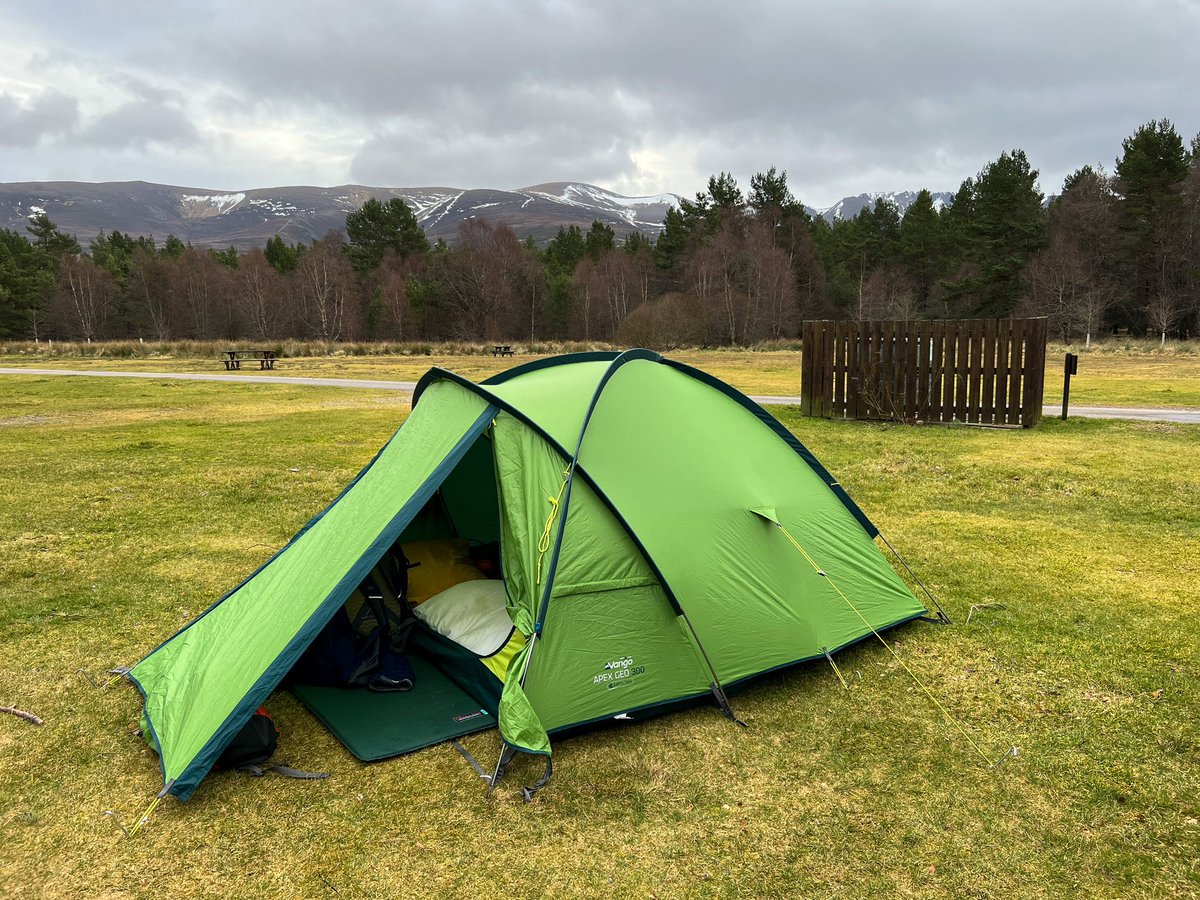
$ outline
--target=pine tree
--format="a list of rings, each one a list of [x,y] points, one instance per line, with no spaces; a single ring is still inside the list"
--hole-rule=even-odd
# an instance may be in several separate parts
[[[958,315],[1006,316],[1012,314],[1022,293],[1022,273],[1031,256],[1046,244],[1046,219],[1042,204],[1043,196],[1037,187],[1038,171],[1031,168],[1023,150],[1014,149],[985,166],[976,179],[966,181],[956,196],[949,218],[962,248],[966,267],[953,282],[947,284],[947,299],[957,305]]]
[[[792,215],[807,221],[808,216],[803,206],[793,195],[787,184],[787,171],[778,172],[773,165],[764,173],[755,173],[751,179],[751,190],[747,200],[749,207],[758,215],[780,220]]]
[[[615,231],[609,226],[597,220],[592,223],[584,242],[585,254],[594,260],[598,259],[607,252],[615,249]]]
[[[719,215],[740,212],[745,205],[745,199],[740,188],[731,173],[722,172],[717,175],[711,176],[708,183],[708,196],[712,209]]]
[[[560,226],[558,233],[547,245],[544,256],[549,274],[554,276],[563,275],[570,276],[586,253],[586,241],[580,228],[574,224],[565,228]]]
[[[165,240],[163,246],[159,252],[162,257],[168,259],[180,259],[186,251],[187,247],[181,239],[170,233]]]
[[[633,231],[625,237],[622,247],[626,252],[632,256],[636,256],[643,252],[651,252],[653,248],[653,242],[639,231]]]
[[[393,197],[383,204],[375,198],[368,199],[361,208],[348,214],[345,223],[348,256],[355,271],[361,275],[376,268],[388,250],[395,252],[402,260],[414,255],[423,255],[429,252],[429,242],[409,206],[400,198]]]
[[[1154,317],[1164,337],[1176,315],[1176,307],[1182,305],[1182,291],[1186,278],[1183,261],[1174,250],[1173,232],[1178,228],[1182,208],[1179,188],[1188,172],[1189,156],[1182,139],[1168,119],[1146,123],[1123,142],[1123,155],[1116,163],[1117,190],[1120,195],[1120,227],[1125,239],[1125,256],[1133,291],[1114,310],[1114,324],[1139,332],[1148,325],[1147,312],[1153,307],[1159,314]]]
[[[42,338],[40,326],[46,302],[53,290],[55,271],[50,265],[50,257],[37,249],[27,237],[15,231],[0,229],[0,338]]]
[[[276,271],[281,274],[288,274],[296,269],[299,257],[302,249],[301,245],[288,245],[278,234],[268,240],[264,249],[264,254],[267,260]]]
[[[61,231],[45,213],[39,213],[30,219],[26,229],[33,237],[33,244],[40,251],[53,258],[56,262],[66,255],[77,255],[82,252],[78,241],[72,236]]]
[[[235,247],[231,246],[224,250],[209,249],[209,253],[212,258],[231,271],[237,270],[239,263],[239,255]]]
[[[930,190],[922,189],[906,211],[899,227],[897,252],[901,264],[912,281],[918,310],[927,310],[934,296],[938,280],[945,275],[946,255],[945,224],[934,207]]]
[[[665,216],[662,229],[655,243],[654,253],[656,266],[663,270],[670,270],[686,251],[691,234],[691,225],[682,208],[669,207]],[[689,202],[683,199],[682,203]]]

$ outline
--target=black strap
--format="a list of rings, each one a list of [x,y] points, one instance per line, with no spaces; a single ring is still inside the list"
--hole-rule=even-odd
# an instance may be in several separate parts
[[[509,744],[504,743],[497,764],[495,772],[488,781],[489,784],[488,793],[490,795],[502,777],[509,763],[515,755],[517,750]]]
[[[546,764],[543,776],[532,786],[527,786],[522,788],[522,795],[525,802],[531,802],[534,794],[544,787],[548,782],[552,775],[552,758],[546,754],[545,759]]]
[[[262,777],[268,772],[273,772],[287,778],[306,780],[317,780],[329,778],[331,773],[323,772],[310,772],[296,769],[281,765],[272,765],[264,768],[256,765],[246,765],[238,767],[237,771],[247,774],[253,777]]]
[[[271,765],[268,770],[284,777],[303,780],[320,780],[330,778],[330,773],[326,772],[311,772],[292,768],[287,766],[279,765]]]
[[[459,740],[453,739],[450,743],[466,760],[480,777],[490,785],[491,783],[491,776],[482,766],[478,761],[465,747]]]

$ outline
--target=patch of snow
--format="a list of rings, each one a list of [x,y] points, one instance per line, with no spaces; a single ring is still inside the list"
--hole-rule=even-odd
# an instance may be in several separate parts
[[[639,207],[651,205],[657,205],[678,206],[678,199],[675,195],[668,193],[647,196],[629,197],[618,195],[610,192],[581,185],[573,185],[577,193],[593,198],[597,202],[626,207]]]
[[[557,203],[584,208],[594,208],[594,204],[583,203],[572,199],[566,196],[547,193],[543,192],[531,191],[528,195],[534,198],[541,198],[552,202]]]
[[[411,194],[404,194],[401,198],[413,211],[414,215],[419,218],[443,203],[450,198],[462,195],[437,192],[429,193],[416,192]]]
[[[254,199],[249,201],[248,205],[259,208],[271,213],[276,216],[285,216],[300,211],[296,205],[281,200],[269,199]],[[303,210],[306,212],[314,212],[314,210]]]
[[[668,193],[636,197],[626,197],[594,186],[578,183],[571,183],[564,186],[560,195],[537,191],[529,191],[526,195],[538,197],[562,204],[591,209],[601,208],[615,213],[633,222],[623,210],[639,210],[647,206],[662,205],[677,207],[680,201],[676,195]]]
[[[223,213],[236,206],[247,198],[243,192],[229,194],[208,194],[204,195],[190,194],[182,195],[180,199],[182,203],[197,206],[207,205],[215,207],[217,214]]]
[[[419,222],[423,227],[428,219],[432,218],[431,226],[437,224],[443,218],[453,210],[456,203],[462,197],[464,192],[460,192],[430,207],[417,217]],[[438,212],[439,207],[443,207],[440,212]],[[436,218],[433,217],[436,212]]]
[[[30,218],[36,215],[44,215],[46,212],[43,207],[31,204],[29,208],[31,212]]]
[[[850,217],[847,208],[853,209],[855,216],[861,208],[871,209],[878,200],[886,200],[895,203],[902,218],[916,199],[918,192],[913,191],[880,192],[876,191],[844,198],[832,206],[816,212],[828,221],[833,222]],[[947,192],[932,192],[932,200],[935,211],[940,211],[951,204],[954,194]]]
[[[499,202],[493,202],[489,203],[478,204],[471,207],[469,207],[473,210],[478,210],[503,205]]]

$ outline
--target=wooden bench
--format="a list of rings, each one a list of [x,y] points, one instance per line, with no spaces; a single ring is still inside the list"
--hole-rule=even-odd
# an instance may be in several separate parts
[[[223,351],[225,370],[240,370],[243,361],[258,361],[260,370],[273,369],[277,356],[276,351],[264,349],[252,349],[248,350],[229,350]]]
[[[514,352],[511,345],[494,345],[493,352],[493,357],[513,356]]]

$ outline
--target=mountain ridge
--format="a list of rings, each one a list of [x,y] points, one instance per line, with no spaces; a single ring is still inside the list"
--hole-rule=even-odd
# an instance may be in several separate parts
[[[430,240],[453,241],[462,222],[473,217],[508,224],[522,237],[547,242],[562,227],[576,225],[586,231],[598,219],[623,238],[636,231],[653,238],[660,232],[668,208],[678,206],[681,196],[670,192],[631,198],[585,182],[546,182],[512,190],[439,186],[396,188],[348,184],[326,187],[298,185],[232,190],[189,187],[136,180],[116,182],[47,181],[0,183],[0,227],[22,232],[31,217],[44,212],[63,230],[76,236],[84,245],[102,231],[151,236],[160,241],[171,235],[198,246],[248,248],[262,245],[277,234],[290,242],[306,242],[344,227],[345,216],[373,197],[382,202],[398,197],[408,203]],[[916,196],[916,191],[866,193],[846,198],[823,210],[806,207],[810,214],[832,221],[853,217],[880,198],[894,200],[903,213]],[[934,193],[936,207],[949,202],[952,193]]]

